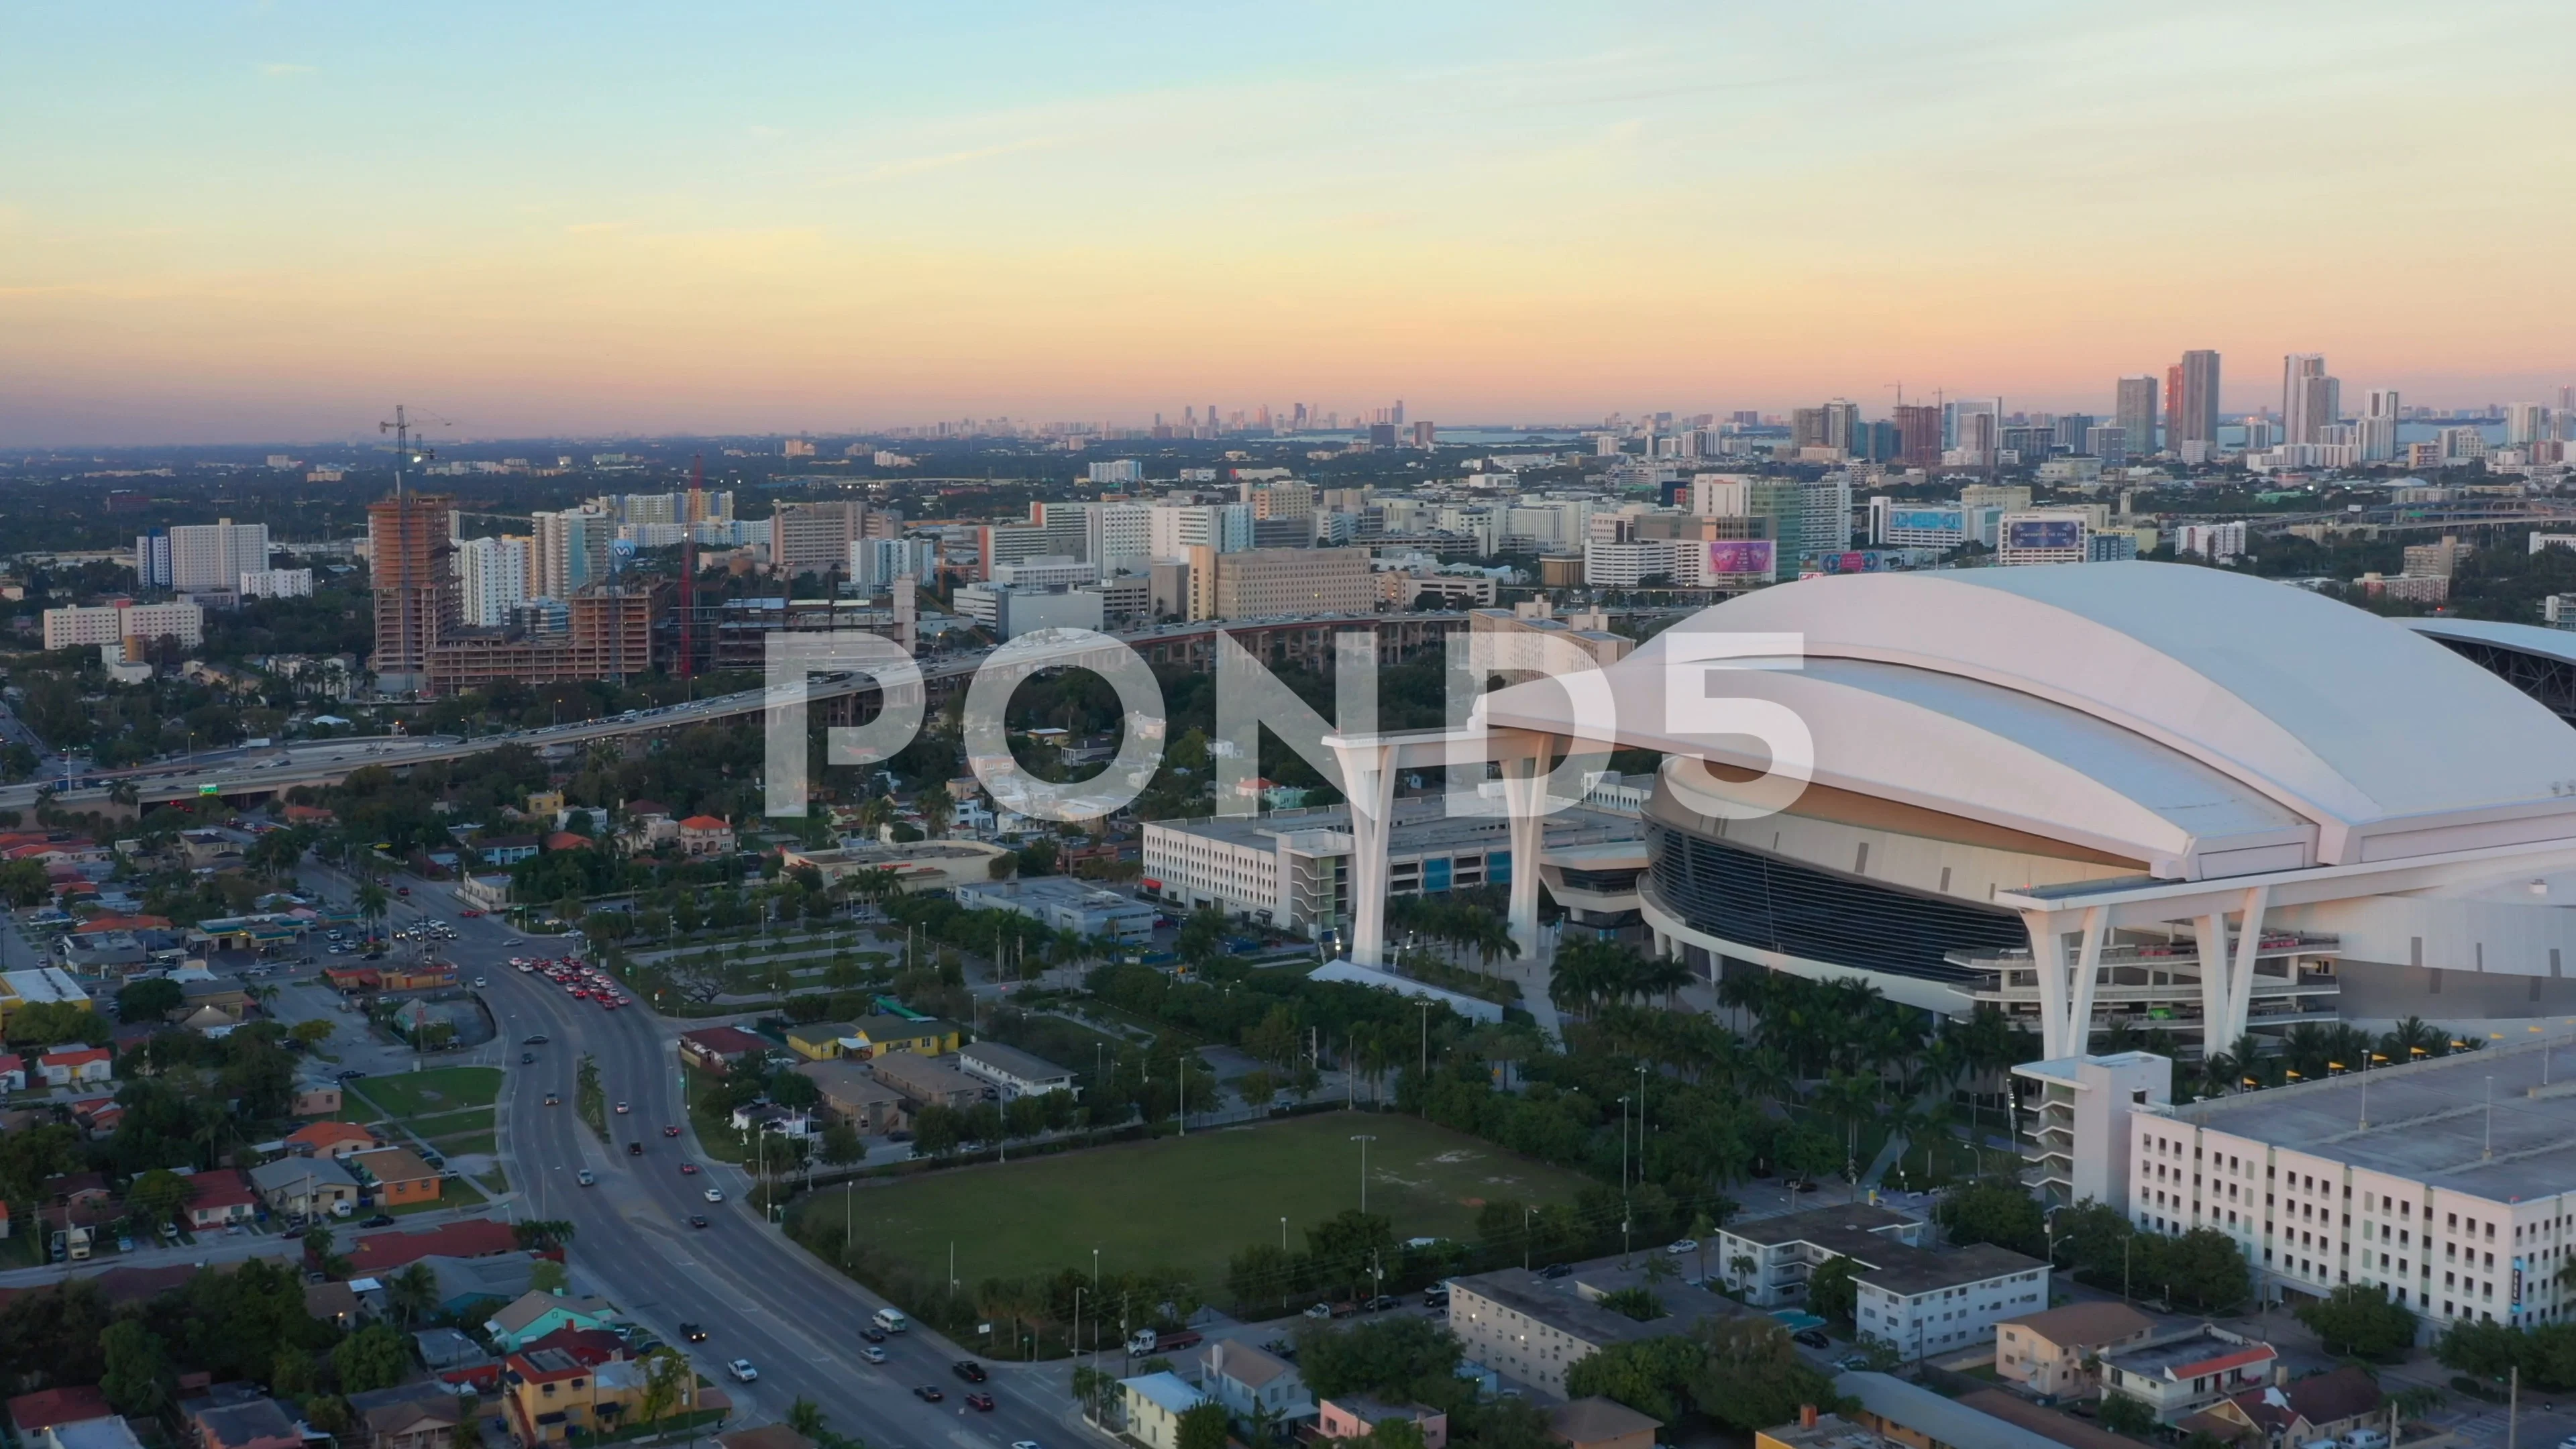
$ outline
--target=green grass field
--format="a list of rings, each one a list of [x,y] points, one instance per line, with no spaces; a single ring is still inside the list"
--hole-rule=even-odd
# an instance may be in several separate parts
[[[1073,1267],[1089,1270],[1097,1246],[1104,1270],[1176,1267],[1195,1271],[1201,1285],[1221,1285],[1228,1259],[1248,1242],[1277,1240],[1284,1215],[1292,1244],[1303,1248],[1302,1229],[1360,1204],[1360,1148],[1352,1134],[1374,1134],[1368,1146],[1368,1209],[1391,1218],[1395,1236],[1471,1237],[1477,1209],[1489,1200],[1569,1201],[1585,1179],[1407,1116],[1334,1113],[948,1172],[851,1190],[856,1239],[944,1277],[954,1243],[957,1276],[967,1282]],[[837,1222],[845,1212],[842,1192],[823,1192],[801,1210]]]
[[[381,1117],[408,1119],[478,1107],[490,1107],[496,1100],[504,1078],[501,1069],[489,1067],[448,1067],[429,1070],[367,1077],[350,1081],[349,1089],[366,1100]]]

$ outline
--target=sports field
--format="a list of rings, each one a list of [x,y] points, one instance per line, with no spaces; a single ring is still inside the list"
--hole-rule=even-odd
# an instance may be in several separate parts
[[[1222,1284],[1228,1258],[1251,1241],[1278,1241],[1284,1216],[1292,1246],[1303,1248],[1302,1229],[1360,1204],[1360,1134],[1369,1134],[1367,1208],[1391,1219],[1394,1236],[1472,1237],[1475,1213],[1487,1200],[1570,1201],[1585,1179],[1408,1116],[1333,1113],[947,1172],[856,1188],[847,1206],[858,1241],[905,1260],[927,1275],[945,1277],[953,1243],[957,1277],[966,1282],[1090,1265],[1096,1247],[1104,1270],[1179,1268],[1193,1270],[1203,1288]],[[843,1193],[826,1191],[801,1209],[835,1223],[845,1212]]]
[[[365,1098],[383,1117],[408,1118],[449,1113],[465,1108],[491,1106],[497,1098],[503,1075],[499,1068],[464,1066],[370,1076],[348,1082],[347,1090]]]

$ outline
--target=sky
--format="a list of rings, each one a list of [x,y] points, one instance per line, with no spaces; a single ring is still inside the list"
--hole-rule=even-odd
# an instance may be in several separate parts
[[[0,9],[0,447],[320,440],[365,433],[398,400],[453,420],[457,437],[840,430],[964,417],[1139,422],[1191,406],[1378,408],[1446,422],[1582,421],[1613,412],[1775,410],[1843,395],[1879,415],[1897,394],[2003,396],[2008,408],[2109,410],[2116,376],[2161,372],[2187,347],[2224,351],[2229,410],[2277,405],[2282,354],[2323,351],[2346,392],[2395,385],[2424,403],[2548,400],[2576,377],[2576,133],[2563,112],[2576,9],[2562,0],[2241,0],[1580,4],[699,4],[35,3]]]

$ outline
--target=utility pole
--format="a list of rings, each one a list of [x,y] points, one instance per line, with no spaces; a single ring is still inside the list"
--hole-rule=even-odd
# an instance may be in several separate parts
[[[1366,1215],[1366,1188],[1368,1180],[1366,1162],[1367,1144],[1376,1139],[1370,1134],[1356,1134],[1350,1139],[1360,1144],[1360,1156],[1359,1203],[1361,1214]]]

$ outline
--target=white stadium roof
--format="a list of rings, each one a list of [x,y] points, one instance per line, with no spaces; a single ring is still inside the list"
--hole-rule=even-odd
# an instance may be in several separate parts
[[[2151,562],[1831,576],[1759,591],[1701,611],[1606,670],[1622,743],[1762,767],[1767,752],[1744,736],[1686,735],[1665,730],[1665,678],[1673,640],[1692,633],[1801,635],[1802,659],[1796,667],[1695,669],[1711,696],[1768,699],[1794,710],[1815,738],[1816,783],[2116,854],[2163,878],[2195,879],[2576,838],[2576,730],[2512,686],[2414,630],[2331,599],[2227,571]],[[1564,691],[1537,679],[1488,696],[1482,711],[1488,723],[1575,734]]]

